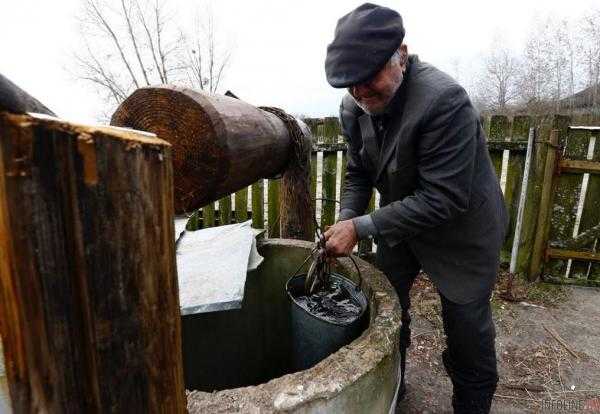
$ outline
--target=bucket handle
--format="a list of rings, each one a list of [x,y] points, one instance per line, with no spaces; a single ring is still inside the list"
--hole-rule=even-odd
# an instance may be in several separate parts
[[[348,257],[354,265],[355,268],[357,272],[358,278],[358,283],[355,289],[356,291],[360,291],[362,290],[363,280],[362,274],[358,265],[354,257],[352,257],[352,253],[345,257]],[[295,277],[303,266],[304,266],[313,255],[316,250],[316,247],[315,247],[295,271],[292,275],[291,278]]]

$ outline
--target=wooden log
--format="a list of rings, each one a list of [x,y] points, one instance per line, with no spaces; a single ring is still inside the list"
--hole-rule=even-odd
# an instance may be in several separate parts
[[[292,143],[285,125],[276,115],[262,110],[240,100],[224,96],[212,95],[190,89],[166,86],[139,88],[120,105],[111,120],[111,124],[152,132],[172,144],[175,193],[175,209],[177,213],[192,211],[249,185],[261,178],[269,178],[283,172],[288,162]]]
[[[39,101],[31,96],[8,79],[1,74],[0,75],[0,111],[7,111],[13,113],[22,114],[28,112],[33,112],[55,116],[55,114],[43,104]]]
[[[545,160],[537,222],[537,229],[532,248],[532,253],[528,275],[530,281],[536,280],[540,275],[542,268],[542,261],[544,257],[544,253],[548,240],[548,233],[550,225],[550,219],[553,200],[553,191],[555,184],[554,178],[556,166],[557,152],[559,137],[559,130],[551,130],[549,141],[547,145],[546,159]]]
[[[2,112],[0,118],[0,316],[4,321],[3,344],[13,412],[79,413],[84,412],[165,412],[182,413],[186,410],[181,349],[180,314],[175,259],[173,218],[172,155],[170,145],[152,135],[109,128],[76,126],[61,121]]]

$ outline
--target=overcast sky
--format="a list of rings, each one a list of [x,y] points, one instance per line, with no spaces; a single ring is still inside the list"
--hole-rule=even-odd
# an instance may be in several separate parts
[[[314,116],[336,115],[342,91],[332,89],[325,80],[323,65],[327,43],[331,41],[337,19],[363,2],[334,0],[275,1],[261,0],[217,0],[212,5],[221,39],[234,45],[232,63],[222,82],[223,90],[229,89],[248,102],[258,105],[279,106],[292,113]],[[2,45],[0,57],[0,72],[51,108],[61,117],[79,122],[94,122],[100,111],[101,102],[94,92],[68,74],[71,54],[78,42],[77,25],[74,17],[80,8],[80,0],[0,0],[0,37]],[[405,1],[380,1],[379,3],[400,11],[404,20],[409,51],[458,77],[461,82],[468,83],[474,61],[487,50],[495,34],[501,32],[511,47],[518,50],[522,47],[534,16],[549,13],[566,18],[577,17],[590,7],[597,6],[600,0],[510,0],[494,1],[472,0],[436,1]],[[202,0],[172,0],[184,20],[194,6],[201,7]]]

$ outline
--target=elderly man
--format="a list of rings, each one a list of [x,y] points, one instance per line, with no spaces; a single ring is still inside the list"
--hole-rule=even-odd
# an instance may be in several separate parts
[[[499,253],[505,234],[507,218],[501,191],[488,154],[484,133],[477,114],[463,88],[447,74],[409,54],[403,41],[405,32],[401,16],[391,9],[366,3],[338,20],[333,42],[328,46],[325,67],[328,82],[335,88],[347,88],[348,93],[342,100],[340,111],[341,130],[348,144],[346,183],[341,198],[340,220],[325,233],[328,253],[335,256],[348,255],[359,239],[374,237],[377,242],[377,263],[393,285],[400,299],[403,323],[400,335],[401,365],[400,398],[404,393],[405,352],[410,343],[409,291],[416,275],[423,268],[438,289],[441,298],[443,323],[447,339],[447,348],[442,355],[444,365],[453,385],[452,404],[456,413],[488,413],[498,379],[495,350],[495,333],[489,300],[498,269]],[[364,214],[374,187],[381,193],[380,208],[370,214]]]

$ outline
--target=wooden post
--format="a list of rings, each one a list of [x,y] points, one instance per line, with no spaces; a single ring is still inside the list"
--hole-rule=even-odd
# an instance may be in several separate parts
[[[314,211],[311,197],[310,176],[311,167],[310,160],[312,145],[311,133],[307,125],[297,119],[297,124],[302,134],[301,140],[294,142],[294,148],[290,155],[290,159],[281,179],[280,200],[280,234],[282,238],[314,241],[313,219]]]
[[[550,132],[550,138],[547,144],[547,154],[545,162],[540,203],[537,222],[537,231],[534,239],[529,276],[530,281],[534,281],[540,276],[544,252],[547,245],[552,202],[552,192],[554,184],[554,179],[556,167],[557,153],[559,138],[559,131],[555,129]]]
[[[186,410],[181,349],[180,316],[174,245],[172,164],[170,145],[152,135],[109,128],[83,127],[60,121],[0,112],[0,308],[3,321],[3,344],[13,412],[83,413],[118,412],[182,413]]]

